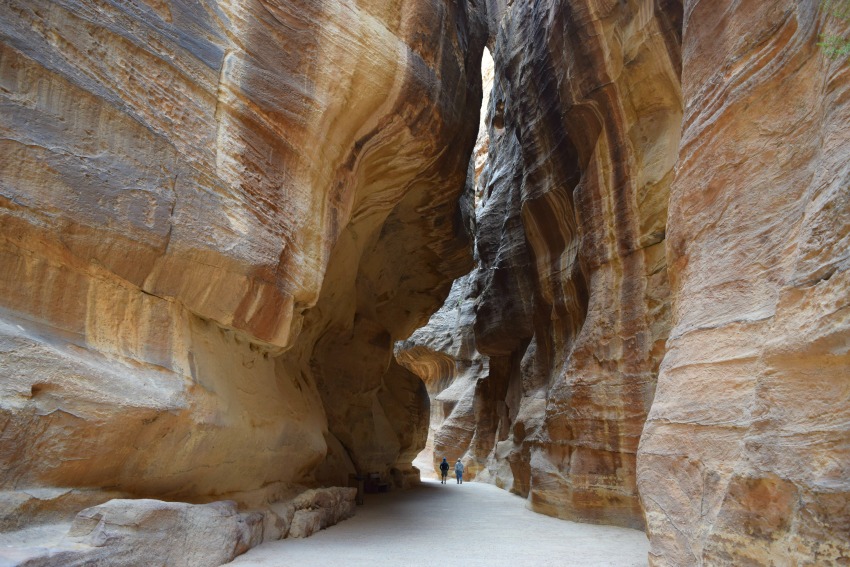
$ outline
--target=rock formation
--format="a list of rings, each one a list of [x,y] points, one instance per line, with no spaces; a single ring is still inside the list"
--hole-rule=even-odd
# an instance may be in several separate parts
[[[467,236],[458,223],[457,204],[475,137],[480,97],[480,61],[485,39],[483,22],[462,3],[319,1],[160,2],[11,0],[0,5],[0,184],[0,349],[0,497],[4,526],[52,520],[118,496],[206,502],[227,498],[249,507],[279,500],[296,484],[347,484],[350,472],[395,474],[400,483],[414,476],[409,464],[425,440],[428,399],[420,380],[392,360],[392,344],[426,321],[446,295],[452,280],[470,268]],[[56,492],[36,503],[32,495],[45,490]]]
[[[66,549],[59,548],[50,554],[50,561],[56,565],[78,565],[107,564],[113,567],[138,565],[142,557],[148,565],[166,565],[178,567],[214,567],[230,561],[260,541],[262,537],[262,514],[245,515],[237,513],[235,502],[219,502],[201,505],[165,502],[147,499],[127,500],[116,499],[80,512],[74,520],[65,543]]]
[[[527,496],[534,510],[572,519],[648,527],[653,565],[771,564],[781,558],[795,564],[840,564],[849,560],[847,504],[850,473],[847,379],[850,327],[846,314],[850,192],[844,151],[848,136],[847,63],[828,59],[817,47],[818,33],[839,26],[817,2],[641,2],[595,3],[578,1],[490,4],[494,33],[495,82],[489,108],[489,139],[478,145],[487,156],[475,189],[484,197],[473,212],[477,268],[457,282],[447,302],[425,327],[397,347],[397,360],[425,379],[434,403],[428,458],[462,456],[473,475]]]
[[[0,564],[31,567],[107,565],[111,567],[134,567],[140,565],[163,565],[171,567],[215,567],[228,562],[261,542],[289,538],[303,538],[352,516],[354,512],[356,488],[333,487],[307,490],[292,498],[252,511],[239,512],[235,501],[219,501],[207,504],[192,504],[146,499],[115,499],[80,511],[69,525],[63,523],[35,526],[6,535],[0,533]]]
[[[151,530],[189,514],[210,525],[222,544],[210,564],[260,540],[307,535],[349,514],[351,494],[348,475],[376,473],[402,487],[419,478],[411,462],[426,444],[425,461],[462,457],[470,475],[526,496],[532,509],[564,518],[647,528],[653,565],[843,564],[850,561],[850,317],[850,170],[847,165],[850,65],[819,50],[818,34],[839,32],[844,22],[815,0],[534,0],[286,0],[159,1],[5,0],[0,10],[0,531],[78,518],[64,541],[98,557],[99,533],[114,533],[114,556],[139,554]],[[481,132],[481,63],[486,43],[492,56]]]
[[[684,116],[677,175],[671,191],[667,251],[674,306],[671,331],[653,405],[640,446],[638,479],[647,519],[654,565],[840,565],[850,562],[850,282],[850,169],[847,158],[850,118],[850,69],[846,61],[830,60],[816,46],[818,34],[834,24],[816,2],[721,2],[710,5],[689,1],[685,14],[683,72]]]
[[[460,338],[448,349],[438,343],[444,333],[435,320],[401,347],[400,361],[443,390],[435,397],[449,416],[432,439],[435,450],[465,453],[470,471],[529,497],[535,510],[563,517],[639,527],[643,519],[635,482],[635,460],[639,436],[654,393],[656,376],[669,326],[669,298],[664,247],[667,196],[676,158],[681,110],[678,69],[678,11],[642,2],[611,4],[604,8],[588,1],[513,3],[500,16],[494,36],[495,79],[490,102],[488,156],[478,183],[483,198],[474,212],[477,267],[442,309],[460,311]],[[448,385],[444,369],[462,376]],[[438,364],[441,355],[455,361]]]

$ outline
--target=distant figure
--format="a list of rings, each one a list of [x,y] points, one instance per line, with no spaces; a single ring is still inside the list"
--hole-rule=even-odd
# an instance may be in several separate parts
[[[454,468],[456,475],[458,484],[463,484],[463,478],[464,466],[461,462],[460,458],[458,458]]]
[[[445,457],[444,457],[439,467],[441,471],[442,475],[442,479],[440,483],[445,484],[447,480],[447,476],[449,468],[449,465]]]

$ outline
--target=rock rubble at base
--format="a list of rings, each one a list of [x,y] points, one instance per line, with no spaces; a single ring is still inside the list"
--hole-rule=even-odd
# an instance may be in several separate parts
[[[189,567],[216,567],[230,561],[260,543],[287,538],[303,538],[355,515],[355,488],[331,487],[305,490],[291,500],[270,504],[264,508],[240,512],[234,501],[221,501],[205,504],[194,504],[147,499],[116,499],[79,511],[64,535],[52,541],[44,537],[50,530],[29,529],[31,541],[26,541],[27,534],[21,535],[21,545],[0,548],[0,567],[68,567],[88,565],[99,565],[113,567],[135,567],[142,561],[148,566]]]

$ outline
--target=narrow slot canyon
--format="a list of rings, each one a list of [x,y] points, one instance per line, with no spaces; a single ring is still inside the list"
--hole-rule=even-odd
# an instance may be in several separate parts
[[[297,563],[422,565],[448,561],[482,565],[820,566],[850,564],[850,64],[838,44],[850,35],[843,0],[201,0],[5,0],[0,12],[0,567],[285,565]],[[449,487],[438,483],[442,458],[450,463]],[[458,460],[466,482],[453,487]]]

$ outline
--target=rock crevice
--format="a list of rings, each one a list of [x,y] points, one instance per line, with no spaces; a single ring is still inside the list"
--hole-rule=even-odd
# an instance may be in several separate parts
[[[433,0],[226,0],[211,2],[6,0],[0,8],[0,529],[7,532],[61,521],[92,524],[101,506],[164,518],[234,507],[216,529],[229,552],[264,537],[305,534],[347,515],[351,475],[404,487],[418,480],[414,459],[429,473],[441,457],[464,460],[468,475],[525,496],[532,509],[561,518],[647,529],[653,565],[748,564],[839,564],[850,561],[848,402],[850,260],[848,63],[820,50],[818,36],[842,25],[830,5],[810,0],[437,1]],[[294,490],[318,490],[291,504]]]
[[[657,373],[670,323],[670,300],[664,249],[667,198],[678,146],[681,98],[677,54],[680,39],[670,23],[679,17],[675,3],[666,9],[644,2],[627,2],[604,8],[585,2],[506,5],[494,33],[495,76],[488,114],[487,159],[477,181],[482,198],[475,212],[476,267],[442,308],[449,313],[455,300],[472,306],[454,323],[486,364],[463,376],[469,383],[448,419],[435,429],[434,450],[465,456],[475,474],[530,498],[533,509],[562,517],[640,527],[644,523],[635,481],[637,442],[653,397]],[[401,361],[417,372],[417,347],[446,354],[467,367],[469,358],[429,336],[428,326],[403,345]],[[446,332],[443,319],[431,319],[435,336]],[[423,375],[425,383],[440,384],[445,378]]]

